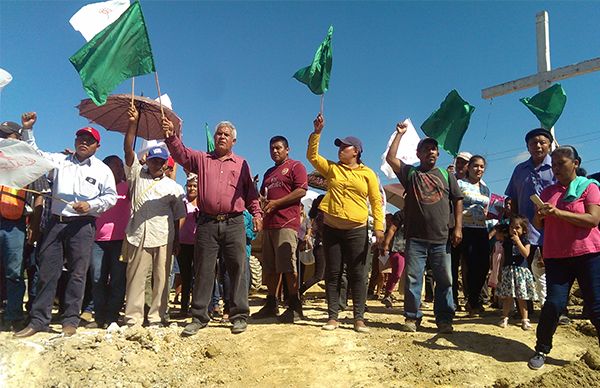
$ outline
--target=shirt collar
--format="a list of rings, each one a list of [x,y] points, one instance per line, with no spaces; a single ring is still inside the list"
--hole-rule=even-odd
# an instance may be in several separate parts
[[[231,153],[227,155],[225,159],[223,159],[223,161],[232,160],[230,161],[237,162],[238,158],[237,157],[232,151]],[[207,157],[211,157],[210,158],[215,160],[219,160],[219,157],[214,152],[206,153]]]
[[[79,165],[88,164],[86,165],[91,166],[92,162],[93,155],[86,159],[82,161],[79,161],[77,158],[75,153],[74,153],[69,156],[69,157],[72,162]]]
[[[543,160],[537,168],[539,169],[540,168],[543,166],[550,166],[551,168],[551,158],[550,154],[547,154]],[[536,168],[533,161],[532,157],[531,156],[528,160],[528,163],[532,169],[535,169]]]

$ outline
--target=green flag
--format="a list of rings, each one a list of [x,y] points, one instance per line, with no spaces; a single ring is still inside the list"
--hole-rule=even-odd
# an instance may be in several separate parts
[[[214,139],[210,131],[207,123],[205,123],[206,138],[207,146],[207,151],[209,152],[213,152],[215,148]]]
[[[464,135],[468,127],[470,119],[475,107],[462,99],[456,90],[452,90],[441,104],[439,109],[432,113],[428,119],[420,127],[426,135],[437,140],[440,146],[455,157],[457,155]]]
[[[129,78],[136,76],[150,73],[155,71],[155,67],[151,47],[139,2],[135,1],[117,20],[100,32],[71,57],[70,61],[81,77],[84,89],[96,105],[104,105],[107,97],[117,85]]]
[[[559,118],[563,111],[567,98],[564,90],[561,85],[558,83],[530,98],[521,98],[520,100],[539,120],[543,128],[548,129],[552,128]]]
[[[313,93],[319,95],[324,94],[328,89],[329,81],[331,73],[332,63],[332,51],[331,42],[333,31],[333,26],[330,26],[326,37],[317,50],[311,65],[301,69],[296,72],[293,77],[302,83],[306,84]]]

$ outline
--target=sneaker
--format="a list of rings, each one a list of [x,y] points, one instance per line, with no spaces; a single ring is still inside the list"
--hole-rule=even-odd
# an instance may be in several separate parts
[[[438,333],[443,334],[451,334],[454,332],[453,325],[450,323],[439,323],[438,325],[437,323]]]
[[[332,319],[328,320],[326,324],[321,327],[322,330],[328,331],[332,331],[338,328],[339,323],[335,320]]]
[[[546,359],[546,355],[544,353],[540,352],[536,352],[533,357],[530,358],[528,362],[528,366],[530,369],[537,370],[541,369],[544,365]]]
[[[296,321],[301,319],[300,315],[293,309],[291,307],[287,309],[280,315],[277,318],[280,323],[286,323],[291,324],[295,322]]]
[[[198,333],[198,331],[206,327],[207,327],[208,323],[204,323],[196,320],[193,320],[192,322],[187,325],[186,326],[183,331],[182,330],[181,336],[186,337],[192,336]]]
[[[88,311],[84,311],[80,316],[80,319],[88,322],[92,322],[93,321],[93,317],[92,313]]]
[[[558,322],[559,325],[569,325],[571,322],[570,318],[566,315],[562,314],[563,315],[560,315]]]
[[[391,295],[386,295],[381,301],[381,303],[385,305],[386,308],[391,308],[393,307],[393,303],[392,300]]]
[[[522,330],[526,330],[524,331],[530,330],[532,326],[531,327],[530,320],[528,319],[523,319],[521,322],[521,326]]]
[[[406,332],[416,332],[418,328],[420,325],[420,320],[415,319],[405,318],[405,323],[400,326],[400,330]]]
[[[506,328],[508,325],[508,317],[504,317],[499,321],[497,325],[502,328]]]
[[[247,323],[245,320],[241,319],[237,319],[233,322],[231,330],[232,335],[233,334],[239,334],[244,332],[247,328]]]

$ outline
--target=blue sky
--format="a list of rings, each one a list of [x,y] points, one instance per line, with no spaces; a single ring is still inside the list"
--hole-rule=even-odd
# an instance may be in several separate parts
[[[184,121],[184,142],[192,148],[205,149],[204,121],[212,128],[219,120],[230,120],[238,127],[238,141],[233,151],[248,159],[253,172],[261,175],[272,164],[268,151],[268,138],[279,133],[289,138],[292,157],[305,161],[307,139],[320,106],[320,98],[292,78],[293,73],[310,62],[329,25],[334,25],[332,78],[325,99],[326,124],[320,153],[333,160],[337,152],[332,143],[336,137],[355,135],[364,140],[364,162],[379,173],[380,156],[397,122],[409,116],[422,136],[419,126],[438,106],[448,92],[456,88],[464,99],[476,107],[461,149],[487,156],[488,167],[484,178],[494,192],[503,193],[515,163],[523,158],[525,132],[540,125],[518,99],[536,94],[538,89],[524,90],[489,101],[481,98],[481,89],[531,74],[536,71],[535,14],[543,9],[549,11],[552,66],[556,68],[600,56],[600,8],[597,2],[342,2],[213,2],[144,0],[142,4],[163,93],[170,95],[174,109]],[[68,19],[88,1],[23,1],[1,0],[0,5],[0,67],[12,73],[14,81],[1,92],[0,119],[17,121],[24,110],[38,112],[36,131],[39,145],[47,151],[58,151],[73,144],[75,130],[87,124],[74,107],[86,97],[79,76],[67,59],[85,43],[83,37],[71,28]],[[576,145],[589,172],[599,171],[598,140],[600,72],[561,81],[569,100],[556,128],[559,143]],[[122,135],[102,129],[103,141],[98,155],[122,154]],[[157,94],[153,75],[136,78],[136,92],[155,98]],[[114,93],[130,93],[130,81],[125,81]],[[443,150],[439,164],[445,166],[452,160]],[[391,183],[380,173],[383,183]]]

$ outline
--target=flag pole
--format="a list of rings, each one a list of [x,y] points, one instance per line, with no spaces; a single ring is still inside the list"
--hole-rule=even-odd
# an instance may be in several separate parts
[[[163,106],[161,100],[161,94],[158,76],[157,71],[155,71],[155,80],[157,88],[159,99],[159,103],[161,112],[161,116],[164,120],[164,113]]]
[[[320,114],[323,115],[324,107],[324,94],[325,93],[321,94],[320,107]]]
[[[131,101],[131,105],[133,108],[134,104],[134,91],[135,77],[132,77],[132,84]]]

